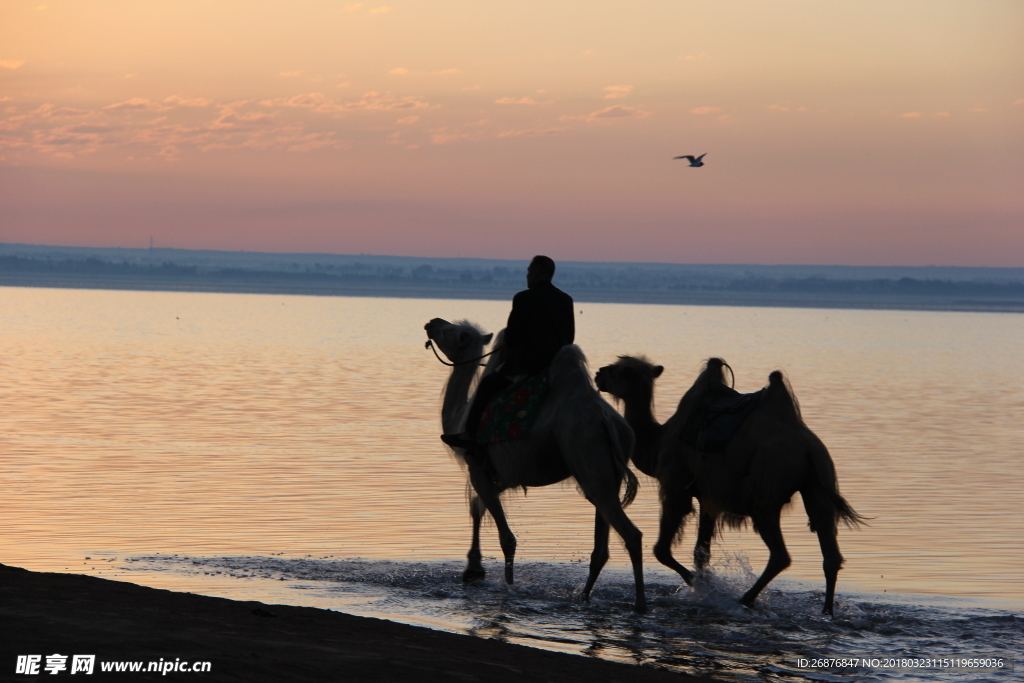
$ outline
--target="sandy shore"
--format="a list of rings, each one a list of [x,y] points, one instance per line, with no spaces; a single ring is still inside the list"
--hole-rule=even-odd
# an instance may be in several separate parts
[[[312,608],[245,602],[149,588],[130,583],[73,574],[41,573],[0,565],[0,681],[60,680],[73,675],[72,680],[173,680],[262,682],[319,681],[571,681],[674,682],[703,680],[662,670],[598,660]],[[101,669],[104,662],[161,662],[209,662],[209,672],[104,673]],[[73,655],[95,655],[94,674],[71,673]],[[41,655],[37,675],[15,673],[20,655]],[[45,670],[49,654],[67,655],[66,669],[52,675]]]

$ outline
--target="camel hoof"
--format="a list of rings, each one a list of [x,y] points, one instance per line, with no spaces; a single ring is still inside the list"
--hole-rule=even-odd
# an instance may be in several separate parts
[[[638,614],[646,614],[648,610],[645,602],[643,603],[637,603],[634,607],[634,611]]]
[[[462,576],[463,583],[470,583],[484,579],[486,575],[486,571],[481,568],[466,568]]]

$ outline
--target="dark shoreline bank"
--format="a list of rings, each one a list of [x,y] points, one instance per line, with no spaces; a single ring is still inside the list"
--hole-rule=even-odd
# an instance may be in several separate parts
[[[70,675],[72,655],[96,655],[95,673],[87,680],[159,680],[236,681],[249,683],[334,680],[341,681],[483,681],[494,682],[599,680],[625,683],[711,681],[665,670],[554,652],[314,608],[245,602],[169,591],[77,574],[39,573],[0,564],[0,680],[23,681],[51,679],[44,669],[47,655],[67,655],[67,669],[57,675]],[[189,662],[210,662],[210,672],[102,673],[101,662],[173,662],[178,659]],[[18,655],[42,655],[37,675],[15,674]]]

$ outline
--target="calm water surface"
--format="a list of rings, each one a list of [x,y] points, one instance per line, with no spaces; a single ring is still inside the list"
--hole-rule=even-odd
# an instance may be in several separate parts
[[[799,676],[785,661],[810,647],[842,656],[845,641],[877,651],[928,649],[908,635],[918,628],[947,635],[953,648],[970,624],[981,652],[991,643],[1020,652],[1024,548],[1018,528],[1024,512],[1024,316],[1009,314],[578,304],[577,338],[595,370],[623,353],[644,353],[666,368],[655,397],[658,417],[666,420],[706,357],[719,354],[735,368],[739,391],[756,391],[776,367],[787,372],[809,425],[830,448],[845,498],[872,522],[864,530],[839,532],[846,565],[839,578],[839,627],[818,617],[821,555],[798,503],[785,514],[783,527],[794,564],[768,589],[761,612],[735,614],[732,601],[762,568],[768,555],[754,532],[728,532],[712,549],[717,561],[699,592],[682,589],[648,554],[657,532],[657,488],[641,474],[641,495],[628,512],[645,536],[653,612],[643,619],[627,615],[626,553],[614,542],[612,564],[592,607],[574,603],[590,552],[593,510],[569,484],[508,495],[507,509],[519,542],[520,583],[511,589],[496,581],[466,590],[456,579],[469,539],[464,475],[437,439],[444,369],[423,346],[423,324],[432,317],[472,319],[491,332],[503,326],[509,304],[498,302],[0,288],[0,478],[5,486],[0,562],[48,572],[69,570],[233,597],[323,606],[600,656],[655,663],[745,680]],[[875,673],[879,680],[939,680],[944,675]],[[485,554],[499,554],[493,526],[484,533]],[[677,554],[688,559],[693,533],[691,524]]]

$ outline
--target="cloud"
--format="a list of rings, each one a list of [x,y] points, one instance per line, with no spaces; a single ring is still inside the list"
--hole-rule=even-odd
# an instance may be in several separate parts
[[[458,141],[470,139],[471,135],[467,133],[459,133],[443,131],[434,133],[431,139],[431,145],[441,145],[450,144]]]
[[[405,117],[397,120],[396,123],[403,125],[410,125],[418,122],[421,118],[417,115],[413,115],[411,116]]]
[[[348,4],[343,7],[343,10],[349,12],[353,12],[357,11],[363,7],[363,3],[351,3],[353,4]]]
[[[211,101],[204,98],[190,98],[192,99],[183,98],[177,95],[172,95],[163,100],[164,104],[180,106],[181,107],[198,108],[210,106]]]
[[[617,99],[626,97],[633,89],[633,85],[612,85],[604,88],[604,92],[608,93],[604,96],[604,99]]]
[[[120,127],[100,124],[78,124],[61,129],[71,133],[84,134],[98,134],[111,132],[120,129]]]
[[[389,6],[381,6],[370,10],[370,14],[384,14],[392,12],[394,8]]]
[[[560,117],[560,120],[566,121],[575,120],[581,120],[589,122],[621,118],[647,118],[654,113],[637,108],[620,105],[614,105],[609,107],[596,111],[584,116],[572,116],[568,115]]]
[[[515,98],[511,97],[504,97],[494,101],[499,104],[536,105],[542,103],[530,97]]]
[[[115,103],[104,107],[104,110],[113,111],[163,111],[167,109],[159,104],[151,101],[145,98],[131,98],[122,102]]]
[[[969,110],[973,113],[988,113],[990,110],[987,108],[973,108]]]
[[[291,141],[285,149],[290,152],[309,152],[314,150],[327,148],[336,150],[345,149],[351,147],[347,143],[335,139],[333,132],[318,132],[316,133],[311,133],[300,136]]]
[[[1024,98],[1021,98],[1016,100],[1012,103],[1015,105],[1020,105],[1024,104]]]
[[[714,114],[722,112],[722,109],[718,107],[708,106],[702,106],[690,110],[690,113],[697,115],[701,115]]]
[[[936,112],[932,113],[918,112],[907,112],[900,114],[900,118],[911,119],[918,119],[927,117],[930,118],[945,118],[950,116],[950,112]]]
[[[706,59],[711,56],[706,52],[702,52],[696,55],[688,55],[680,56],[679,59],[681,61],[693,61]]]
[[[313,108],[334,102],[324,94],[315,92],[297,95],[289,98],[279,98],[261,101],[260,104],[264,106],[291,107]]]
[[[402,67],[397,67],[392,69],[387,73],[397,75],[404,75],[410,73],[409,69]]]
[[[26,62],[23,60],[9,59],[4,60],[0,60],[0,67],[8,69],[13,70],[17,69],[23,66]]]
[[[566,128],[547,128],[545,129],[513,130],[508,130],[500,132],[495,136],[498,138],[523,137],[551,136],[560,134],[566,131]]]
[[[446,75],[459,74],[463,73],[463,69],[453,68],[449,68],[441,70],[432,72],[434,76],[435,75]]]
[[[279,72],[279,76],[287,78],[294,78],[302,75],[304,71],[300,70],[294,70],[292,71],[283,71]]]

